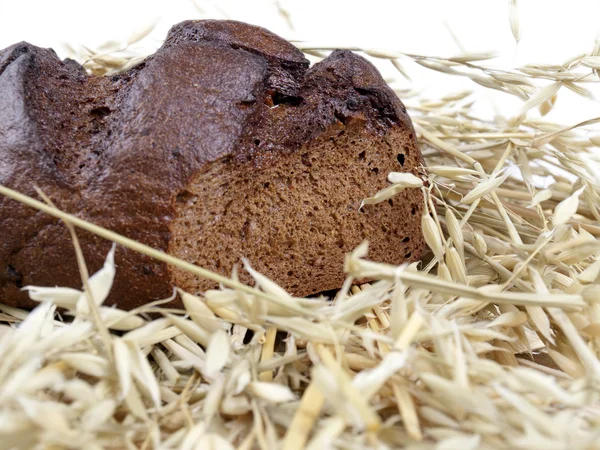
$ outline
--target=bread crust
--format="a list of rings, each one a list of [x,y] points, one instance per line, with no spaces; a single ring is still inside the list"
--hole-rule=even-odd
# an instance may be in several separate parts
[[[161,49],[133,69],[112,77],[88,76],[75,61],[60,61],[52,51],[21,42],[0,53],[0,183],[33,196],[37,185],[63,210],[163,251],[173,248],[178,201],[191,183],[207,167],[224,161],[239,170],[260,171],[278,164],[337,128],[359,123],[358,132],[381,139],[393,133],[404,135],[414,158],[398,169],[417,173],[422,161],[405,107],[369,62],[347,51],[338,51],[312,67],[297,48],[267,30],[236,21],[187,21],[173,27]],[[28,284],[81,288],[81,284],[72,245],[64,224],[6,198],[0,198],[0,301],[23,308],[35,305],[20,288]],[[174,281],[183,282],[167,265],[121,247],[116,254],[117,274],[107,303],[128,309],[171,295]],[[78,234],[90,272],[99,270],[111,244],[82,230]],[[418,258],[424,247],[418,226],[422,198],[417,190],[410,196],[419,213],[403,219],[413,236],[411,260]],[[395,263],[408,258],[379,251],[373,258]],[[312,294],[319,287],[307,282],[311,290],[297,294]],[[385,186],[385,173],[377,178],[381,188]],[[228,274],[232,267],[221,267],[221,273]],[[340,274],[330,278],[337,285]],[[331,288],[331,283],[324,283],[322,290]],[[386,239],[383,231],[375,239]],[[192,254],[187,259],[193,262],[198,259]]]

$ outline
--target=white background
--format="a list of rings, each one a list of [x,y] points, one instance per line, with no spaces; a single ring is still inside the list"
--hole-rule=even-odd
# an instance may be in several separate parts
[[[521,39],[517,46],[510,29],[507,0],[369,0],[365,1],[289,0],[206,1],[180,0],[0,0],[0,48],[22,40],[44,47],[53,47],[62,57],[66,56],[61,43],[82,44],[94,48],[108,40],[125,40],[133,32],[155,19],[159,21],[153,33],[143,43],[148,53],[157,47],[171,25],[185,19],[212,18],[230,18],[264,26],[286,38],[316,41],[323,44],[374,47],[426,55],[449,56],[460,52],[459,43],[468,51],[497,51],[502,57],[488,64],[511,68],[528,63],[561,63],[569,58],[592,49],[600,27],[600,0],[518,0]],[[449,91],[479,87],[469,80],[432,73],[412,63],[405,63],[416,87],[425,89],[425,94],[431,98]],[[568,124],[600,115],[598,102],[580,98],[563,88],[559,94],[556,107],[549,118]],[[487,100],[493,99],[497,111],[508,117],[515,112],[522,101],[505,94],[485,95]],[[291,25],[279,14],[278,5],[291,14]],[[389,64],[380,66],[387,77],[396,75]],[[401,87],[411,87],[405,80],[398,79]],[[597,85],[585,85],[598,93]]]

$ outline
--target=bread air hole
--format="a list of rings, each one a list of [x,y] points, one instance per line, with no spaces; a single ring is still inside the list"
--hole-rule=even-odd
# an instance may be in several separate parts
[[[176,197],[176,202],[180,204],[187,204],[185,203],[195,204],[199,198],[188,190],[182,190]]]
[[[90,110],[90,115],[94,117],[98,117],[101,118],[106,116],[110,114],[111,112],[110,108],[106,107],[99,107]]]
[[[290,96],[277,92],[272,95],[271,100],[274,106],[284,104],[292,106],[298,106],[303,102],[301,97]]]
[[[8,273],[9,277],[13,279],[14,282],[16,287],[20,289],[22,288],[23,276],[20,272],[16,270],[13,266],[9,264],[7,268]]]
[[[403,166],[404,166],[405,162],[405,155],[403,153],[399,153],[397,156],[397,159],[399,163]]]

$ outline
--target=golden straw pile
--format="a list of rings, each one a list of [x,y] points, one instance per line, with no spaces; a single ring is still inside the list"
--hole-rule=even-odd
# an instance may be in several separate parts
[[[235,277],[201,297],[181,292],[186,310],[166,309],[157,303],[129,312],[102,306],[115,272],[111,251],[102,270],[88,278],[81,258],[85,290],[29,287],[30,295],[41,303],[32,313],[0,305],[0,449],[56,448],[201,449],[399,448],[420,449],[600,449],[600,186],[595,167],[600,136],[586,129],[600,118],[580,124],[558,124],[543,120],[564,88],[589,97],[585,84],[598,81],[600,47],[556,66],[528,66],[510,71],[493,70],[481,64],[491,55],[463,54],[447,59],[355,48],[376,58],[389,59],[400,70],[407,59],[452,76],[466,76],[478,84],[519,96],[525,101],[514,117],[486,121],[474,115],[469,91],[430,101],[403,91],[428,167],[427,183],[392,173],[387,191],[373,194],[372,203],[385,200],[401,189],[423,189],[428,212],[421,221],[430,252],[422,263],[397,267],[366,260],[367,243],[346,258],[347,280],[334,299],[296,299],[247,265],[257,287],[242,286]],[[183,267],[183,262],[65,215],[44,203],[22,197],[2,187],[0,192],[132,248]],[[88,69],[100,74],[124,68],[132,61],[128,55],[87,51]],[[331,49],[297,42],[303,50],[320,58]],[[352,280],[366,277],[377,280],[368,285],[352,286]],[[211,273],[186,265],[189,270],[212,278]],[[530,118],[537,107],[543,117]]]

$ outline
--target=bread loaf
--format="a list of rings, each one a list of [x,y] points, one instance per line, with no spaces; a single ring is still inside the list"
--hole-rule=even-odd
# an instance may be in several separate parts
[[[161,49],[133,69],[115,76],[89,76],[74,60],[61,61],[54,52],[21,42],[0,52],[0,183],[34,197],[37,185],[64,211],[226,276],[246,256],[254,267],[296,295],[303,296],[342,286],[344,255],[368,239],[371,259],[397,264],[418,260],[425,246],[420,229],[423,199],[419,189],[410,189],[382,204],[359,208],[361,200],[387,186],[386,175],[392,171],[407,171],[417,174],[422,162],[411,123],[403,105],[370,62],[348,51],[338,51],[311,67],[298,48],[266,30],[235,21],[187,21],[173,27]],[[33,305],[21,288],[27,285],[81,287],[73,246],[65,226],[55,219],[4,197],[0,199],[0,302],[25,308]],[[108,302],[129,309],[172,294],[173,285],[194,293],[213,288],[214,284],[119,246],[116,253],[117,274]],[[79,229],[78,234],[90,272],[100,269],[111,243]],[[240,271],[241,281],[252,281]]]

